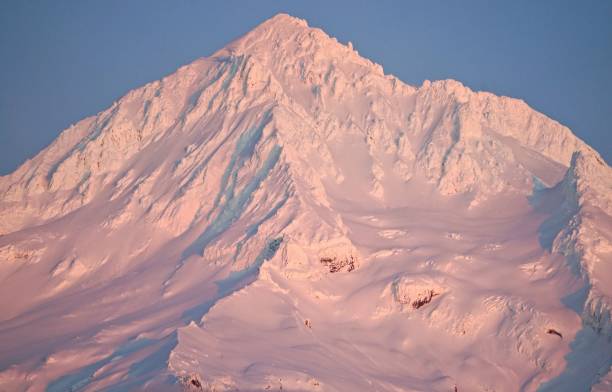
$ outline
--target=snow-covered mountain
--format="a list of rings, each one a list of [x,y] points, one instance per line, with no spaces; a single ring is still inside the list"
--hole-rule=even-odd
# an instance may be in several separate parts
[[[0,391],[160,390],[419,391],[575,391],[612,389],[612,170],[593,149],[573,135],[569,129],[539,113],[520,100],[473,91],[454,80],[428,82],[414,88],[383,72],[383,68],[301,20],[281,13],[210,57],[199,59],[168,76],[128,93],[106,110],[65,130],[53,143],[0,182]]]

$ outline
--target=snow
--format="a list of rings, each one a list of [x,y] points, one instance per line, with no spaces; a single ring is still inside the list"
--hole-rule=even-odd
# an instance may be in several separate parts
[[[182,390],[298,390],[557,391],[604,390],[610,385],[612,277],[612,172],[595,151],[560,124],[535,111],[520,100],[472,91],[455,80],[425,82],[419,87],[406,85],[357,52],[303,21],[281,13],[208,58],[199,59],[168,76],[128,93],[106,110],[67,129],[53,143],[0,182],[0,390]]]

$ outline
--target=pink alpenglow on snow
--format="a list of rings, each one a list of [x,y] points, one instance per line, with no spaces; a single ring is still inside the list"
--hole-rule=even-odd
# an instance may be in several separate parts
[[[129,92],[106,110],[65,130],[53,143],[0,182],[0,391],[198,390],[375,391],[607,391],[612,389],[612,171],[596,152],[564,126],[515,99],[471,90],[453,79],[408,86],[344,44],[299,19],[279,14],[208,58],[199,59],[164,78]]]

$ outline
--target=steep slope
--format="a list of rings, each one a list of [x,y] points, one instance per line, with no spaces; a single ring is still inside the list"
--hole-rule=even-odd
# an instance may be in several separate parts
[[[333,38],[293,17],[280,14],[208,58],[198,60],[121,98],[112,107],[65,130],[57,140],[10,175],[0,178],[0,389],[33,391],[157,389],[410,390],[586,390],[610,369],[612,347],[611,300],[612,173],[597,153],[562,126],[518,100],[472,91],[452,79],[410,87]]]

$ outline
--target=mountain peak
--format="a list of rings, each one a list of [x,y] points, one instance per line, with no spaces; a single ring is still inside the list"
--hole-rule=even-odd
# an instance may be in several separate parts
[[[285,13],[280,13],[262,22],[251,30],[225,47],[224,49],[230,49],[235,51],[246,50],[256,42],[266,40],[272,44],[274,40],[285,39],[289,40],[297,34],[307,34],[317,29],[310,27],[305,20],[295,17]]]
[[[286,13],[279,13],[260,24],[260,26],[275,26],[282,25],[280,26],[293,25],[307,27],[309,27],[307,21],[303,19],[290,15]]]
[[[280,13],[216,53],[126,94],[107,109],[66,129],[52,144],[12,174],[0,179],[0,384],[9,390],[135,389],[174,390],[177,385],[160,386],[171,379],[200,389],[293,390],[535,390],[538,384],[567,369],[583,368],[583,359],[593,360],[593,369],[604,369],[612,349],[610,250],[612,170],[567,128],[530,108],[521,101],[473,91],[454,80],[427,82],[417,89],[383,72],[381,67],[301,19]],[[596,329],[576,349],[572,343],[582,327],[577,314]],[[587,303],[567,306],[566,299],[587,293]],[[575,383],[592,384],[583,373]],[[565,259],[581,273],[573,276]],[[500,344],[487,344],[494,335]]]
[[[365,58],[361,57],[350,42],[345,45],[319,28],[309,26],[305,20],[281,13],[265,21],[218,52],[215,56],[243,55],[252,57],[267,67],[279,66],[282,68],[299,64],[304,70],[314,63],[325,66],[329,63],[344,63],[367,67],[371,71],[383,75],[382,67]]]

